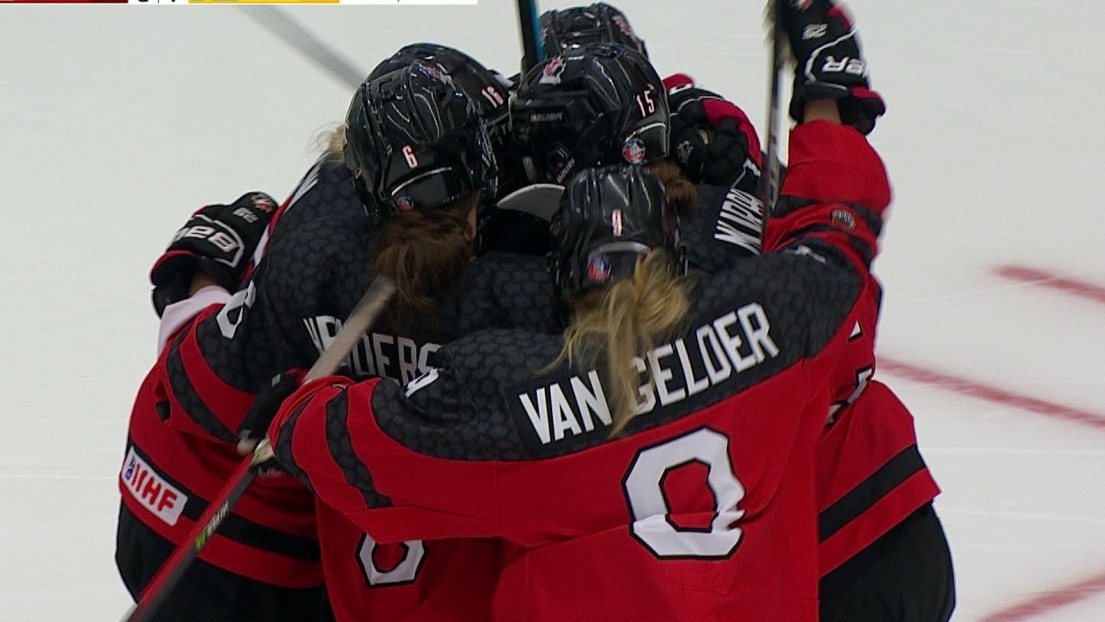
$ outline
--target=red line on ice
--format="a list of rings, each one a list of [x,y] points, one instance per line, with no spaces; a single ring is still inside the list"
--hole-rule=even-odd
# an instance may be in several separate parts
[[[1067,586],[1041,592],[1026,601],[1011,606],[982,618],[981,622],[1017,622],[1039,616],[1064,606],[1093,596],[1105,590],[1105,574],[1101,574]]]
[[[1105,286],[1095,284],[1059,275],[1053,272],[1043,269],[1017,265],[1006,265],[995,268],[995,273],[1000,277],[1037,286],[1056,290],[1105,304]]]
[[[1015,394],[1009,391],[975,382],[968,379],[926,369],[910,364],[879,356],[877,369],[893,375],[946,390],[1044,415],[1052,418],[1085,425],[1105,430],[1105,416],[1099,415],[1027,396]]]

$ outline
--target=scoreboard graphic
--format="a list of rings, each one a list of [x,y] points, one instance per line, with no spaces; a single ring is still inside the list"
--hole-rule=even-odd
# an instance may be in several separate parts
[[[244,4],[257,5],[261,4],[278,5],[300,4],[363,5],[476,5],[479,0],[0,0],[0,5],[9,4],[41,4],[45,5],[68,4],[122,4],[155,5],[186,5],[190,4],[207,5],[227,5]]]

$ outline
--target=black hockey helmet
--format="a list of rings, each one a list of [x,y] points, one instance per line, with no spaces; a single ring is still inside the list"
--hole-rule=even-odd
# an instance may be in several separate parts
[[[406,45],[375,67],[369,75],[370,80],[395,70],[404,68],[414,61],[422,61],[435,64],[472,100],[478,104],[483,115],[497,158],[502,159],[509,137],[509,93],[507,80],[460,50],[436,43],[421,42]]]
[[[367,210],[379,204],[387,214],[414,209],[431,210],[445,206],[481,188],[493,196],[497,178],[496,163],[483,118],[475,102],[467,95],[435,64],[416,61],[404,67],[367,80],[359,87],[348,110],[343,147],[345,162],[353,174]]]
[[[600,44],[583,48],[573,48],[560,55],[547,58],[525,75],[511,104],[512,132],[515,148],[524,160],[530,182],[561,184],[581,168],[621,163],[642,164],[666,158],[669,147],[669,104],[662,80],[647,59],[634,49],[615,44]]]
[[[647,58],[648,54],[644,40],[636,35],[624,14],[618,9],[607,3],[600,2],[589,5],[547,11],[540,16],[540,33],[546,55],[553,55],[569,49],[599,43],[618,43],[635,49]]]
[[[633,275],[637,258],[655,249],[668,249],[675,256],[679,241],[679,225],[676,211],[668,206],[662,181],[642,166],[622,164],[583,170],[569,181],[562,196],[559,209],[553,217],[551,227],[554,249],[550,255],[550,272],[564,302],[590,290]]]

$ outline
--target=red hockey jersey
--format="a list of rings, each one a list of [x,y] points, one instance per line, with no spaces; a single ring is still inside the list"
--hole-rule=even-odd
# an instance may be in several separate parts
[[[548,366],[560,349],[560,337],[520,331],[484,331],[441,348],[437,367],[403,387],[387,381],[352,382],[337,376],[307,384],[283,406],[269,433],[281,463],[326,502],[380,542],[496,537],[504,543],[504,566],[492,600],[493,620],[657,619],[672,620],[816,620],[817,605],[817,515],[815,453],[855,321],[870,313],[872,280],[868,272],[890,191],[881,162],[860,133],[846,127],[814,121],[791,132],[791,165],[775,217],[768,225],[766,255],[699,281],[689,330],[634,361],[650,382],[641,387],[638,414],[620,437],[609,439],[610,416],[597,370]]]
[[[870,381],[853,403],[837,412],[834,422],[818,442],[819,557],[820,573],[824,576],[861,551],[916,510],[936,497],[940,491],[919,452],[911,414],[889,388],[877,381]]]

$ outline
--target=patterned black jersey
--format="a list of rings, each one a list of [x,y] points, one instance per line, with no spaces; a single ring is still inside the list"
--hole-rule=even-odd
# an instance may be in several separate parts
[[[307,369],[329,345],[371,281],[370,266],[380,237],[379,226],[365,214],[343,163],[323,160],[311,169],[274,220],[263,256],[242,288],[222,304],[209,305],[170,338],[142,387],[132,415],[127,460],[120,478],[126,505],[146,525],[171,542],[182,544],[193,524],[241,460],[235,451],[239,424],[257,394],[275,375],[292,368]],[[381,376],[405,383],[431,369],[431,357],[440,345],[465,332],[484,328],[553,324],[545,290],[547,279],[530,279],[526,260],[494,252],[470,264],[460,298],[440,301],[444,320],[436,327],[399,335],[381,321],[369,330],[347,356],[341,372],[355,378]],[[320,583],[319,554],[312,495],[289,477],[271,477],[253,484],[226,524],[203,550],[202,558],[237,574],[288,587],[303,587]]]
[[[562,345],[559,336],[518,329],[485,331],[461,338],[439,350],[436,367],[407,385],[330,377],[306,385],[283,405],[269,433],[281,463],[334,508],[383,542],[495,536],[504,540],[506,560],[492,605],[496,620],[573,620],[609,618],[683,620],[731,620],[734,610],[749,621],[817,619],[817,507],[814,464],[816,443],[834,398],[834,378],[844,359],[855,318],[871,313],[876,285],[868,272],[890,192],[882,163],[861,134],[847,127],[815,121],[798,127],[791,135],[791,170],[765,241],[769,252],[698,280],[693,311],[682,333],[631,360],[642,377],[634,418],[623,433],[613,438],[603,375],[596,369],[551,364]]]

